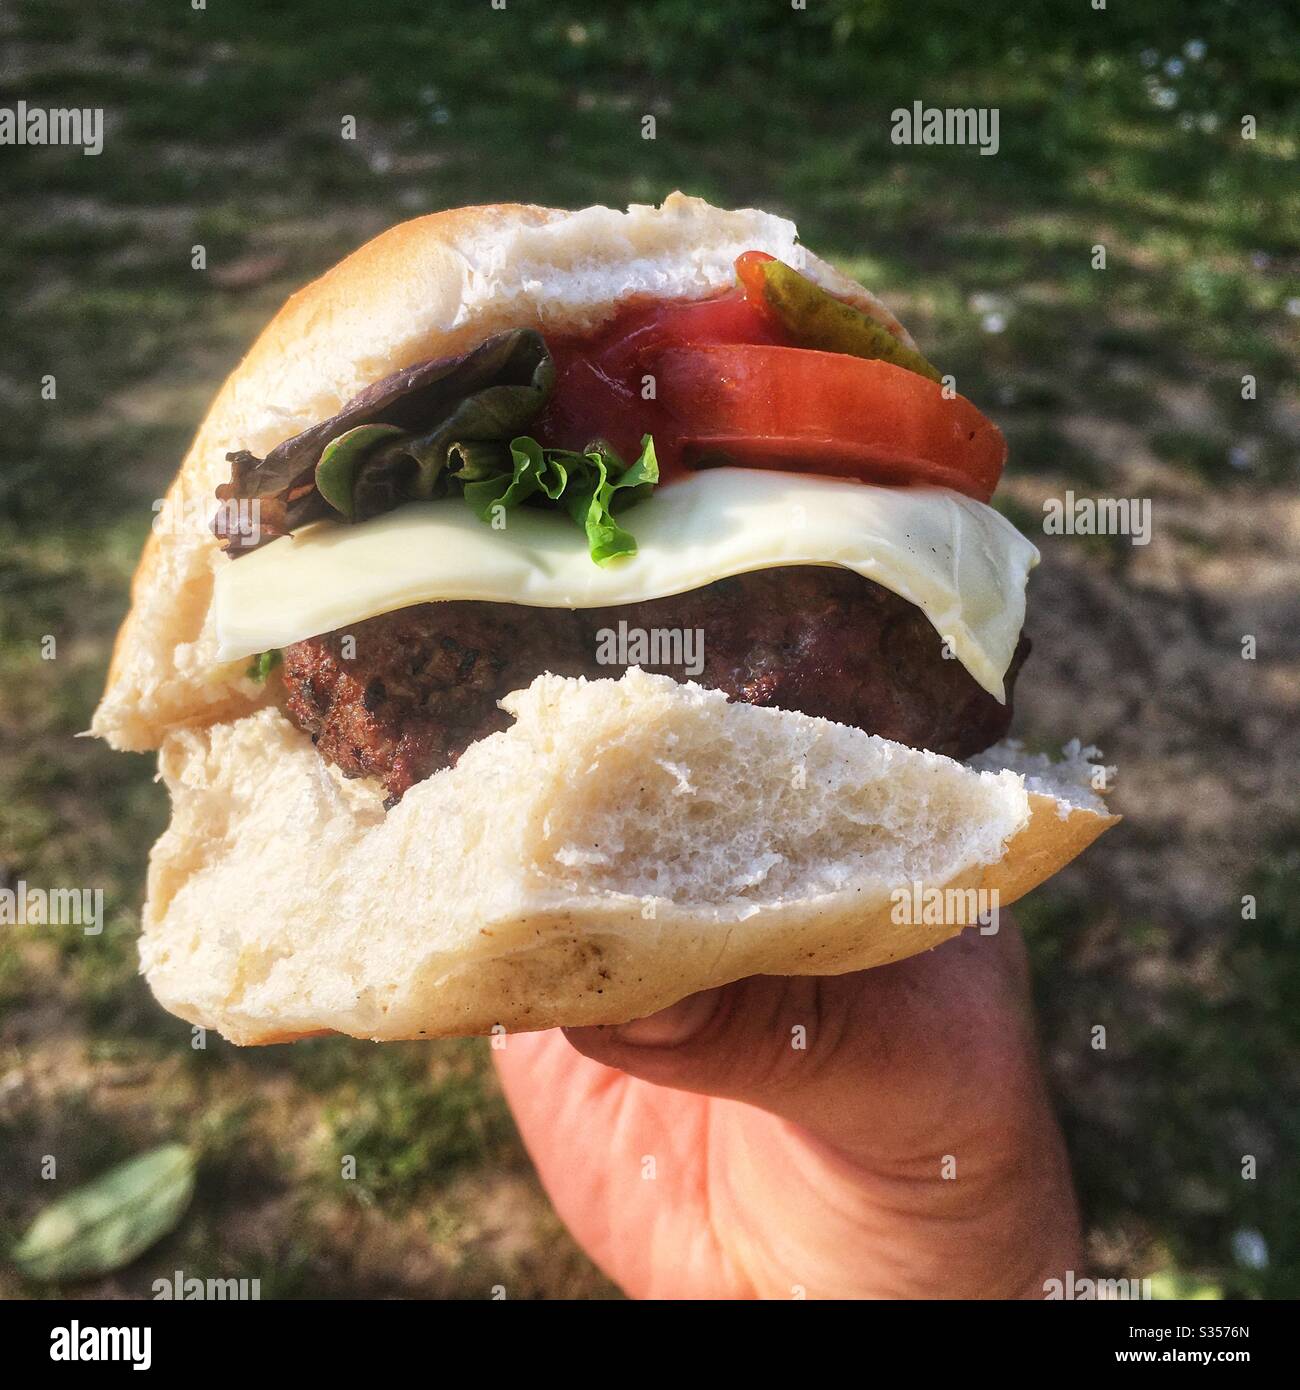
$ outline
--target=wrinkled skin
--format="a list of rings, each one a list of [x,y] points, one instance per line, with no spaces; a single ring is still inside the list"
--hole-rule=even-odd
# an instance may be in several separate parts
[[[529,1152],[557,1211],[592,1259],[631,1296],[659,1298],[1043,1297],[1043,1280],[1081,1267],[1077,1217],[1064,1150],[1035,1056],[1023,945],[1004,912],[1001,933],[983,938],[973,930],[927,954],[872,971],[827,978],[754,978],[699,996],[633,1025],[511,1036],[492,1055]],[[807,1050],[790,1046],[797,1024],[807,1028]],[[945,1155],[955,1163],[956,1178],[943,1177]]]

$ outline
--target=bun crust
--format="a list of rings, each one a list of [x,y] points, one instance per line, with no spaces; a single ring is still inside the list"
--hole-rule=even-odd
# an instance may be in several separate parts
[[[329,1031],[385,1040],[627,1021],[702,989],[755,973],[832,973],[878,965],[931,947],[960,930],[960,923],[898,924],[890,894],[909,885],[998,890],[1004,906],[1056,870],[1115,820],[1083,785],[1059,798],[1028,789],[1017,771],[981,771],[801,714],[728,703],[722,695],[632,670],[619,682],[542,678],[504,702],[517,724],[471,747],[456,766],[419,784],[387,815],[376,787],[342,781],[273,704],[274,690],[247,679],[244,663],[219,664],[209,611],[215,569],[230,562],[205,526],[231,449],[261,453],[338,410],[364,387],[413,362],[466,350],[492,333],[520,325],[571,331],[597,325],[631,295],[702,298],[732,284],[734,257],[752,248],[779,256],[911,341],[875,298],[799,246],[792,223],[756,210],[727,212],[675,193],[659,208],[556,210],[507,204],[437,213],[389,230],[291,298],[221,389],[169,492],[164,517],[145,547],[92,731],[120,749],[157,749],[174,816],[152,853],[140,955],[155,994],[172,1012],[242,1043],[268,1043]]]

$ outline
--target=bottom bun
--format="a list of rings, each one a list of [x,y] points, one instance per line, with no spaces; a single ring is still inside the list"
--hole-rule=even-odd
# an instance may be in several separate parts
[[[946,893],[941,911],[930,889],[996,891],[1003,907],[1057,870],[1116,820],[1087,786],[1094,769],[1082,754],[1056,769],[979,770],[814,717],[727,701],[721,693],[632,670],[615,682],[542,677],[502,702],[517,723],[469,748],[457,765],[418,784],[387,814],[375,786],[344,781],[322,762],[307,737],[273,707],[227,724],[169,734],[159,756],[174,815],[151,857],[141,961],[152,988],[166,1009],[242,1044],[265,1043],[329,1031],[382,1041],[622,1022],[665,1007],[687,994],[755,974],[829,974],[876,966],[931,948],[967,926],[977,894]]]

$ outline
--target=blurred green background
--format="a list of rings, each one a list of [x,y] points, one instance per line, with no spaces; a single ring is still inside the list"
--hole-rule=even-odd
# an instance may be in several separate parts
[[[3,148],[0,269],[5,325],[0,353],[0,878],[106,889],[108,926],[98,939],[72,928],[0,928],[0,1252],[48,1198],[39,1156],[57,1154],[62,1189],[153,1143],[187,1138],[202,1152],[198,1199],[176,1233],[126,1270],[64,1291],[145,1295],[160,1273],[261,1277],[263,1295],[480,1295],[503,1280],[513,1296],[603,1296],[612,1292],[548,1213],[477,1043],[377,1046],[333,1040],[241,1052],[216,1040],[194,1053],[188,1027],[161,1012],[136,974],[135,930],[147,850],[166,820],[150,761],[73,738],[88,722],[151,513],[216,387],[285,295],[391,222],[444,206],[509,199],[569,206],[657,201],[672,188],[794,215],[806,242],[871,285],[1010,436],[1013,456],[1001,504],[1045,552],[1029,593],[1033,655],[1018,689],[1017,731],[1040,747],[1079,732],[1119,765],[1120,829],[1019,909],[1034,953],[1045,1052],[1076,1165],[1095,1273],[1154,1277],[1160,1293],[1300,1295],[1300,810],[1300,508],[1296,486],[1297,401],[1300,15],[1260,3],[906,3],[895,0],[665,0],[658,3],[444,0],[303,3],[11,0],[0,11],[0,104],[103,106],[105,151]],[[1042,536],[1042,501],[1065,491],[1154,499],[1154,542]],[[890,144],[890,110],[913,103],[999,108],[1001,152]],[[0,1294],[41,1294],[7,1267],[0,1256]],[[358,1155],[358,1180],[339,1181],[339,1153]],[[57,375],[57,401],[39,398],[44,373]]]

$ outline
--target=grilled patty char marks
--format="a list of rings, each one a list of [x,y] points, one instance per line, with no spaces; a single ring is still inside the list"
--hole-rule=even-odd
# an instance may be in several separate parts
[[[1010,693],[1029,644],[1023,636],[1006,677],[1008,703],[1000,706],[955,659],[944,658],[941,639],[917,607],[850,571],[833,566],[769,569],[731,578],[680,595],[610,608],[567,610],[460,601],[416,605],[292,645],[284,651],[283,675],[289,714],[344,775],[378,777],[394,805],[412,785],[456,761],[470,744],[511,724],[495,702],[542,674],[615,678],[627,668],[598,662],[601,630],[699,630],[703,668],[691,677],[680,667],[644,665],[679,679],[692,678],[739,701],[799,711],[860,728],[904,744],[964,759],[1004,737],[1012,715]]]

